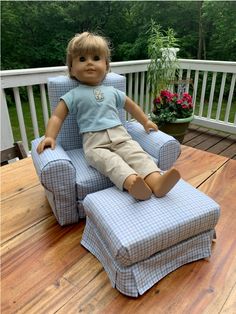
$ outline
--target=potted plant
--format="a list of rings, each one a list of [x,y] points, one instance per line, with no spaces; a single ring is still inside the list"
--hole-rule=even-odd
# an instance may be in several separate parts
[[[157,124],[160,130],[175,137],[181,143],[182,143],[188,127],[193,118],[193,109],[192,96],[187,93],[173,93],[168,90],[160,90],[160,96],[156,97],[153,101],[153,109],[150,115],[153,122]]]
[[[174,81],[179,65],[176,53],[179,51],[178,44],[178,40],[175,36],[174,29],[170,28],[166,31],[161,31],[161,26],[157,24],[152,20],[151,25],[149,30],[148,47],[148,54],[151,60],[148,69],[147,74],[147,78],[149,86],[149,90],[152,96],[155,97],[159,96],[161,90],[168,89],[169,85]]]
[[[153,122],[154,122],[158,125],[159,129],[173,136],[181,142],[182,142],[187,129],[190,122],[193,118],[193,110],[192,97],[188,93],[184,93],[179,87],[179,93],[173,93],[174,83],[178,74],[179,65],[177,57],[178,45],[178,40],[175,36],[174,30],[170,28],[166,32],[161,31],[161,27],[152,20],[150,30],[150,36],[148,40],[148,52],[151,60],[148,68],[147,77],[150,93],[153,98],[153,109],[150,115]]]

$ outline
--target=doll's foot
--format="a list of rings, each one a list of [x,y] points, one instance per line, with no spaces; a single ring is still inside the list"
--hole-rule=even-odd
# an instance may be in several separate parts
[[[157,179],[153,188],[153,192],[155,195],[155,196],[159,198],[164,196],[174,187],[181,177],[179,172],[175,169],[170,169],[162,175],[159,175],[159,178]]]
[[[143,178],[137,175],[136,177],[130,185],[128,189],[129,194],[133,196],[135,199],[140,200],[146,200],[150,198],[152,194],[152,190],[149,187],[145,182]]]

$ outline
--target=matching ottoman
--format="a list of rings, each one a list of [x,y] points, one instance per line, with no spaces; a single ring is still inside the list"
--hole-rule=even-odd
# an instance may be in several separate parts
[[[99,259],[108,275],[113,286],[126,295],[136,297],[146,291],[162,278],[182,265],[211,255],[211,243],[214,236],[214,228],[219,218],[220,208],[216,202],[181,179],[176,186],[164,197],[159,199],[153,196],[149,201],[135,201],[128,193],[120,191],[115,186],[86,196],[84,203],[86,218],[86,224],[81,243],[86,248]]]

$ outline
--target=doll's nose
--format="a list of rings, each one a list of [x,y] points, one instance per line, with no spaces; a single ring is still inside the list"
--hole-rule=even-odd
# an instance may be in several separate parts
[[[93,64],[93,59],[92,58],[88,58],[87,61],[88,64]]]

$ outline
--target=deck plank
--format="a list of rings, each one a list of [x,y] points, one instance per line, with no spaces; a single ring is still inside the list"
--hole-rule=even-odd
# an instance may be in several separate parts
[[[232,292],[231,292],[229,297],[224,305],[222,311],[221,309],[220,314],[226,314],[235,313],[236,311],[236,284],[235,284],[233,289]]]
[[[2,246],[2,272],[1,274],[3,295],[2,296],[2,313],[14,313],[28,305],[33,306],[31,302],[36,306],[36,300],[39,295],[44,295],[48,302],[54,302],[50,295],[56,293],[52,286],[57,286],[62,279],[63,274],[82,258],[87,252],[80,244],[82,233],[84,226],[84,222],[79,223],[72,226],[64,227],[59,226],[54,217],[51,216],[9,241]],[[70,298],[74,292],[70,285],[65,285],[65,295]],[[61,290],[57,293],[61,294]]]
[[[231,135],[227,133],[215,130],[208,129],[191,124],[183,140],[183,144],[198,149],[211,152],[220,155],[234,159],[236,159],[236,147],[235,149],[236,141],[236,135]]]
[[[17,311],[17,314],[25,313],[36,314],[46,314],[55,313],[66,303],[75,295],[78,290],[66,280],[62,278],[54,282],[55,283],[50,286],[46,288],[39,293],[35,295],[33,299],[32,299]]]
[[[33,164],[31,157],[25,159],[14,162],[6,166],[1,167],[1,199],[4,200],[9,197],[11,197],[15,194],[22,192],[29,188],[33,188],[31,187],[40,184]],[[27,175],[27,180],[24,179]]]
[[[227,162],[228,158],[221,156],[205,152],[204,153],[200,150],[184,146],[181,147],[182,152],[180,156],[176,162],[175,161],[174,167],[180,171],[182,178],[191,184],[195,187],[197,187],[219,169],[223,164]]]
[[[209,283],[209,287],[211,287],[212,293],[209,293],[208,298],[204,300],[204,298],[197,300],[197,307],[199,312],[203,311],[207,313],[219,313],[236,283],[236,244],[235,237],[236,215],[235,195],[236,187],[236,179],[235,175],[236,171],[236,161],[231,160],[226,164],[206,182],[201,185],[199,189],[213,198],[221,207],[221,213],[220,220],[216,227],[217,236],[217,240],[213,250],[211,260],[213,261],[209,271],[211,276]]]
[[[224,139],[219,142],[212,147],[211,147],[206,151],[216,154],[220,154],[226,149],[232,145],[232,141],[230,139],[226,138],[227,139]]]
[[[2,201],[1,216],[1,238],[2,244],[14,237],[51,215],[53,214],[46,199],[42,186],[36,185],[31,188],[27,189],[23,194],[22,191],[18,193],[13,192],[13,196],[6,199]]]

